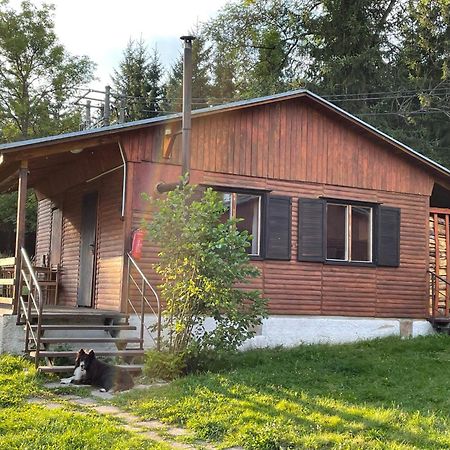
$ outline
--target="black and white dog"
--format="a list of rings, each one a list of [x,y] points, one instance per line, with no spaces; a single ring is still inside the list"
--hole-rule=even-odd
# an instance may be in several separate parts
[[[87,353],[81,348],[77,354],[73,376],[68,378],[61,379],[61,384],[86,384],[99,387],[101,391],[121,391],[131,389],[134,385],[133,381],[129,373],[125,370],[102,362],[97,359],[93,350],[91,350]]]

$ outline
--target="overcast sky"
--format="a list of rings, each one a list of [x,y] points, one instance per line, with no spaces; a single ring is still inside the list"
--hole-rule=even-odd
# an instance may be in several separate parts
[[[56,9],[54,18],[57,36],[70,53],[77,55],[88,55],[97,65],[96,75],[100,79],[94,82],[92,87],[100,88],[110,82],[110,75],[120,60],[123,50],[130,38],[135,39],[143,38],[150,48],[156,45],[165,66],[169,67],[175,60],[181,49],[179,37],[193,28],[197,22],[203,22],[215,14],[228,0],[124,0],[49,0],[44,3],[53,3]],[[20,0],[10,0],[10,5],[16,7],[20,4]],[[42,4],[43,0],[31,0],[36,5]]]

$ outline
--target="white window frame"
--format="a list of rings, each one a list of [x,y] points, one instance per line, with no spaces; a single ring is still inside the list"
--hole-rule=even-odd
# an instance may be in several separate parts
[[[327,202],[327,216],[328,214],[328,206],[336,206],[345,207],[345,259],[330,258],[326,257],[326,261],[357,263],[364,263],[368,264],[373,263],[373,207],[368,205],[362,205],[342,203]],[[368,260],[358,260],[352,259],[351,250],[352,214],[352,208],[355,207],[367,208],[370,212],[369,216],[368,243]],[[327,232],[326,243],[328,240],[328,234]]]
[[[250,256],[259,257],[261,256],[261,232],[262,200],[262,195],[257,193],[233,191],[223,191],[223,194],[230,194],[230,201],[229,218],[231,219],[236,218],[237,195],[247,195],[246,194],[258,197],[258,204],[257,221],[258,219],[257,228],[257,253],[249,253]],[[252,232],[253,239],[256,239]],[[252,241],[251,243],[252,247],[253,245]]]

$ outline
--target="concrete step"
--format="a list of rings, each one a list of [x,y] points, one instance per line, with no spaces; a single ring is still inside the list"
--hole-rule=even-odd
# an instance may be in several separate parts
[[[5,268],[11,268],[15,266],[15,257],[7,257],[5,258],[0,258],[0,267]]]
[[[95,338],[89,337],[56,337],[50,338],[43,337],[39,340],[43,344],[75,343],[116,343],[120,344],[133,343],[140,343],[142,339],[138,338],[126,337],[121,338],[103,337],[100,338],[96,337]]]
[[[0,278],[0,286],[13,286],[14,284],[14,278]]]
[[[38,369],[39,371],[47,373],[72,373],[74,370],[74,366],[39,366]],[[128,371],[131,372],[141,372],[143,367],[142,365],[133,365],[123,364],[121,365],[116,365],[114,366]]]
[[[111,357],[125,357],[135,357],[144,355],[144,350],[139,349],[117,350],[109,350],[103,351],[101,350],[97,351],[94,349],[96,356]],[[44,350],[39,352],[39,356],[42,358],[68,357],[73,357],[74,360],[78,351],[52,351]],[[37,352],[34,351],[30,351],[30,356],[34,358]]]
[[[75,330],[95,331],[99,330],[112,331],[118,330],[116,331],[123,330],[136,330],[136,326],[128,325],[87,325],[79,324],[71,325],[57,324],[59,325],[53,324],[43,324],[40,329],[47,330],[64,330],[66,331]],[[32,325],[33,330],[37,329],[37,325]]]
[[[13,298],[7,297],[0,297],[0,304],[5,305],[9,305],[10,307],[13,303]]]

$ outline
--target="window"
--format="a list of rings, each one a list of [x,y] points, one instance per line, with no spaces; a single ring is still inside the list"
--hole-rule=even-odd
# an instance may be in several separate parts
[[[372,262],[373,208],[368,206],[351,205],[327,203],[326,212],[327,235],[326,238],[326,260],[362,262]]]
[[[253,256],[261,256],[261,195],[232,192],[222,192],[222,197],[227,210],[226,214],[224,218],[233,218],[240,219],[237,224],[237,228],[240,232],[245,230],[252,236],[251,245],[247,249],[248,253]]]
[[[358,201],[318,198],[298,198],[298,261],[322,262],[326,261],[345,264],[360,263],[386,267],[400,267],[400,246],[401,210],[396,207],[372,203],[363,203]]]

